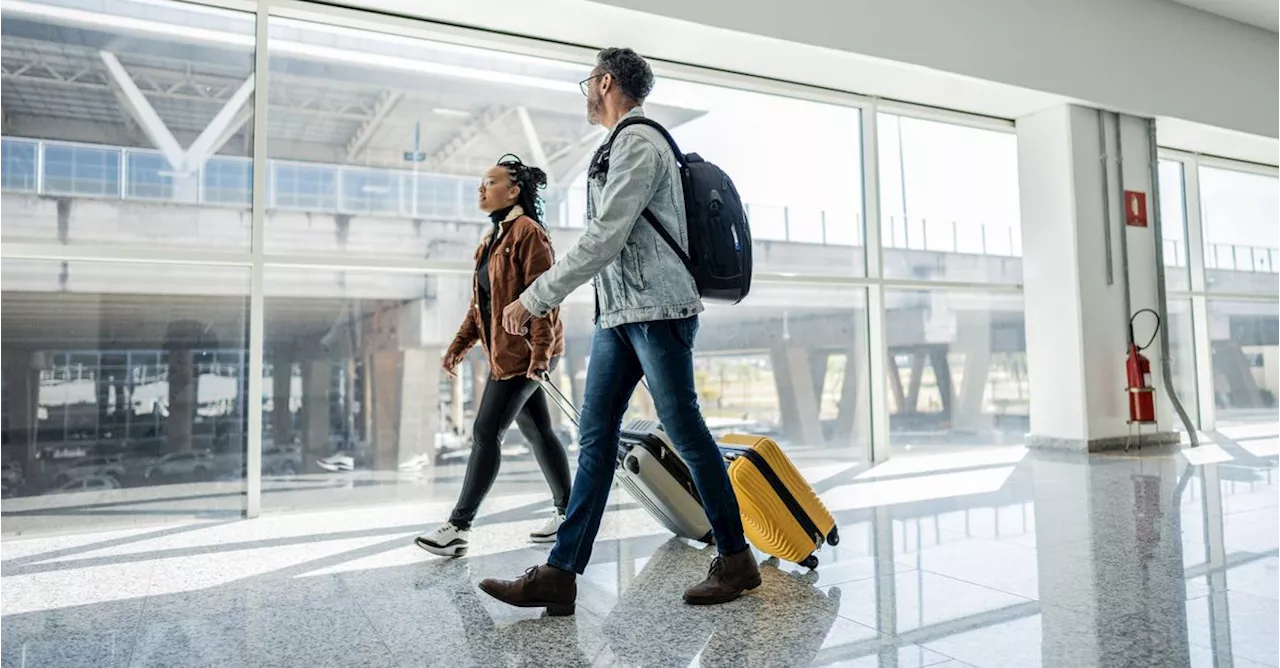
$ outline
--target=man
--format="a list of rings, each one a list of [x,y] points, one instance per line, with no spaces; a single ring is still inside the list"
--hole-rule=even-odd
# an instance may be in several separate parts
[[[648,378],[659,419],[688,465],[708,515],[719,552],[705,580],[685,591],[684,600],[692,605],[730,602],[761,583],[758,566],[746,543],[736,501],[720,453],[701,416],[694,382],[693,347],[702,306],[694,280],[678,257],[645,220],[637,223],[646,207],[685,249],[689,248],[682,187],[675,156],[660,134],[650,127],[632,125],[618,134],[606,156],[603,145],[593,160],[588,180],[588,223],[577,244],[503,312],[503,327],[514,333],[522,332],[530,319],[550,312],[581,284],[594,279],[596,302],[596,325],[586,383],[580,430],[580,455],[567,512],[547,564],[528,569],[524,577],[509,581],[485,579],[479,587],[499,600],[519,607],[544,607],[551,616],[574,613],[577,575],[586,568],[611,489],[622,420],[632,393],[642,377]],[[642,104],[655,82],[649,64],[631,49],[603,49],[591,76],[582,82],[590,122],[612,130],[625,118],[643,115]]]

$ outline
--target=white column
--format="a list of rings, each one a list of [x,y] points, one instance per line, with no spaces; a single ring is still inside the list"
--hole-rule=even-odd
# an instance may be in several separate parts
[[[967,310],[957,312],[957,324],[956,349],[963,353],[962,375],[958,388],[954,388],[956,399],[953,405],[952,422],[954,429],[983,434],[994,426],[994,416],[983,413],[983,401],[990,373],[991,359],[991,315],[989,311]]]
[[[1068,105],[1045,110],[1017,120],[1031,426],[1027,446],[1090,451],[1124,447],[1129,431],[1125,368],[1129,313],[1125,313],[1124,247],[1128,250],[1130,312],[1156,307],[1154,204],[1145,118],[1119,116],[1123,159],[1118,159],[1116,119],[1111,113],[1100,116],[1095,109]],[[1158,426],[1144,426],[1142,443],[1175,442],[1173,412],[1160,375],[1158,339],[1143,354],[1151,360],[1153,385],[1156,389]],[[1123,169],[1123,190],[1146,193],[1148,228],[1125,226],[1119,170]],[[1136,326],[1139,345],[1145,343],[1154,321],[1143,315]],[[1109,201],[1104,200],[1104,165]],[[1108,268],[1108,242],[1113,260]],[[1111,207],[1107,227],[1105,206]]]

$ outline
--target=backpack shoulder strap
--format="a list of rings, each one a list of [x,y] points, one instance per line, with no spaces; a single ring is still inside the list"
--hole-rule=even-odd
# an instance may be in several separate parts
[[[646,117],[640,116],[625,119],[616,126],[609,140],[608,145],[611,149],[612,144],[620,132],[625,128],[636,125],[643,125],[652,128],[660,133],[672,150],[678,163],[683,166],[685,162],[685,158],[678,145],[665,127],[656,121]]]
[[[642,213],[643,217],[674,252],[689,271],[693,273],[694,269],[692,260],[686,252],[682,249],[677,241],[657,219],[650,209],[646,208]]]
[[[607,153],[611,151],[612,145],[621,131],[627,127],[635,125],[642,125],[650,127],[656,130],[661,134],[672,150],[679,166],[684,167],[685,159],[674,139],[663,125],[642,115],[625,119],[616,126],[602,152]],[[692,258],[681,248],[679,243],[648,208],[642,211],[642,216],[678,257],[687,270],[692,273],[694,269]]]

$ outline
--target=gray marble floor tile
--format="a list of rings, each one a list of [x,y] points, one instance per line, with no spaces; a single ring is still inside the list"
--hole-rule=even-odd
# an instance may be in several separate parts
[[[1275,599],[1280,598],[1280,558],[1272,556],[1262,558],[1252,562],[1228,568],[1226,572],[1226,584],[1229,591],[1245,593],[1251,595]]]
[[[1272,668],[1277,664],[1256,661],[1233,655],[1230,647],[1222,649],[1221,654],[1210,647],[1204,647],[1196,645],[1190,645],[1190,668],[1222,668],[1229,665],[1233,668]]]
[[[356,599],[378,634],[405,665],[434,666],[551,665],[588,666],[606,642],[600,631],[602,620],[584,608],[572,617],[546,619],[540,610],[509,607],[488,597],[467,577],[452,579],[440,577],[421,581],[421,586],[399,590],[362,590]]]
[[[1030,599],[1037,599],[1039,595],[1038,555],[1035,549],[990,539],[957,537],[953,540],[921,548],[913,553],[900,556],[898,560],[911,562],[920,569]]]
[[[395,663],[392,655],[358,606],[353,603],[345,606],[321,607],[301,607],[279,606],[241,609],[234,613],[213,617],[199,617],[145,625],[140,629],[131,665],[136,667],[207,666],[265,666],[269,665],[318,666],[385,666]]]
[[[133,598],[116,601],[107,601],[71,607],[4,615],[2,621],[4,643],[30,636],[95,634],[104,629],[134,629],[142,619],[145,598]]]
[[[264,577],[246,581],[176,593],[153,596],[146,600],[146,619],[150,623],[238,614],[245,610],[263,610],[275,607],[340,607],[348,605],[350,593],[339,576],[323,575],[311,577],[283,578]]]
[[[218,527],[219,541],[257,545],[252,552],[210,549],[208,531],[165,534],[155,555],[134,541],[105,552],[67,553],[65,539],[33,539],[6,563],[1,664],[9,666],[440,666],[447,668],[502,666],[654,666],[761,667],[810,665],[987,668],[1159,666],[1165,668],[1277,665],[1280,606],[1276,526],[1280,518],[1271,465],[1200,466],[1187,479],[1183,462],[1171,451],[1096,457],[1034,452],[1017,462],[1000,489],[839,511],[842,544],[822,549],[817,572],[763,558],[761,587],[733,603],[703,609],[682,604],[683,590],[703,578],[715,550],[637,526],[643,510],[613,507],[580,585],[577,615],[547,619],[540,611],[508,607],[479,592],[475,584],[484,577],[515,577],[546,559],[549,547],[524,543],[530,519],[522,501],[513,515],[490,515],[470,557],[447,561],[419,552],[397,534],[412,523],[382,516],[408,510],[349,509],[279,521]],[[309,544],[308,537],[333,535],[381,521],[389,533]],[[72,546],[115,545],[118,537],[78,537]],[[1223,481],[1206,489],[1205,472],[1216,472]],[[1207,517],[1208,508],[1222,508],[1222,518]],[[61,562],[36,559],[35,555],[60,555]],[[928,486],[932,470],[915,482]]]
[[[923,646],[967,664],[984,668],[1035,668],[1042,664],[1041,619],[1035,608],[1029,614],[1018,617],[1004,617],[969,625],[952,633],[939,634],[935,637],[922,639]]]
[[[900,668],[922,668],[949,661],[949,657],[915,644],[910,644],[894,636],[878,633],[869,628],[838,617],[813,661],[814,665],[830,665],[878,668],[883,665],[891,665]]]
[[[1273,598],[1229,591],[1214,593],[1204,598],[1188,602],[1186,609],[1186,627],[1191,644],[1204,648],[1215,647],[1229,647],[1233,656],[1274,666],[1280,665],[1280,642],[1277,638],[1277,621],[1280,617],[1280,603]]]
[[[75,633],[59,632],[40,635],[10,636],[6,627],[5,637],[0,650],[0,663],[5,668],[99,668],[103,667],[120,668],[128,666],[136,635],[135,629],[103,630],[92,633]]]
[[[959,629],[1035,608],[1035,602],[1025,598],[925,571],[911,571],[887,577],[857,581],[836,586],[841,592],[840,616],[889,634],[900,635],[913,630],[946,624]]]

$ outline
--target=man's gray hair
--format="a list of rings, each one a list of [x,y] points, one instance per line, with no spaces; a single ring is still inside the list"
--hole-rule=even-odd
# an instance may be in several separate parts
[[[652,90],[655,80],[652,70],[646,60],[630,48],[605,48],[598,53],[598,67],[605,73],[610,74],[617,83],[625,96],[638,103],[642,103]]]

